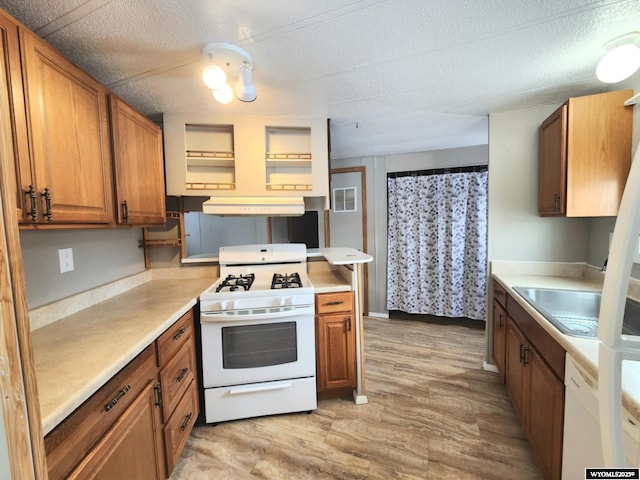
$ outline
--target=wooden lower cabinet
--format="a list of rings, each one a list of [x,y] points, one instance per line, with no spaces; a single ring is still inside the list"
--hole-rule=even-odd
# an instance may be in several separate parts
[[[123,428],[118,426],[121,419],[129,414],[132,407],[137,414],[144,407],[148,406],[147,402],[150,386],[157,384],[157,373],[155,345],[150,345],[54,429],[45,436],[45,445],[48,475],[50,480],[66,479],[69,474],[87,461],[88,456],[108,439],[116,439],[111,430]],[[160,422],[149,428],[148,439],[154,439],[149,445],[139,446],[144,450],[153,448],[157,451],[157,440],[155,436],[162,427]],[[153,402],[150,406],[155,416],[160,414],[160,407]],[[140,435],[141,424],[136,427],[136,435]],[[164,458],[160,455],[159,462],[164,465]],[[151,412],[144,412],[147,417],[151,417]]]
[[[195,346],[192,310],[184,315],[45,437],[48,476],[50,480],[73,478],[78,479],[161,479],[169,477],[182,451],[199,413],[199,403],[195,367]]]
[[[563,425],[564,415],[564,384],[533,344],[523,333],[511,317],[507,317],[506,330],[506,386],[516,411],[522,423],[526,435],[544,473],[546,479],[561,479]]]
[[[338,391],[355,388],[357,383],[356,364],[356,321],[353,308],[353,291],[345,292],[316,294],[316,331],[317,389],[319,393],[330,391]]]
[[[189,436],[199,412],[198,393],[196,377],[196,366],[193,311],[189,311],[157,339],[159,376],[162,392],[162,408],[164,424],[164,456],[166,460],[166,477],[170,476]]]
[[[526,423],[524,403],[524,393],[525,387],[528,383],[525,377],[529,370],[525,370],[521,361],[522,345],[526,345],[526,340],[520,331],[515,325],[512,319],[508,318],[506,326],[505,365],[505,378],[507,389],[515,409],[523,424]]]
[[[492,350],[494,361],[503,382],[505,381],[506,344],[506,321],[507,315],[506,311],[498,301],[494,298],[493,303],[493,308],[492,327],[493,335]]]
[[[154,383],[150,382],[138,397],[120,417],[114,426],[86,456],[79,466],[68,476],[70,480],[79,479],[85,479],[108,480],[130,478],[145,480],[159,479],[164,478],[164,470],[158,460],[157,442],[156,437],[160,430],[158,410],[155,406]]]
[[[541,464],[547,478],[557,479],[561,478],[564,407],[564,383],[558,380],[546,363],[538,354],[534,348],[530,352],[529,384],[528,417],[527,433],[533,449]]]

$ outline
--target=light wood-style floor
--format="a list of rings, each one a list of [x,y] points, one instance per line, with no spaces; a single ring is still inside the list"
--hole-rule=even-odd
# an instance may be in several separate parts
[[[483,330],[464,326],[432,324],[414,320],[393,320],[366,317],[365,323],[366,386],[369,404],[357,406],[349,399],[323,400],[312,414],[300,413],[221,423],[216,426],[200,426],[195,428],[173,474],[172,479],[317,479],[517,479],[522,480],[543,478],[518,422],[504,386],[495,374],[483,370],[485,335]]]

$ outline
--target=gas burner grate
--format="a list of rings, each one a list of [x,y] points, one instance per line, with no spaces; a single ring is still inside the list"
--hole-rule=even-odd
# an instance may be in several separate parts
[[[281,274],[275,273],[272,278],[271,289],[296,288],[302,288],[302,282],[298,273],[286,274]]]
[[[256,276],[252,273],[252,274],[241,275],[237,276],[229,274],[216,288],[216,294],[226,288],[230,291],[236,291],[241,290],[248,291],[251,287]]]

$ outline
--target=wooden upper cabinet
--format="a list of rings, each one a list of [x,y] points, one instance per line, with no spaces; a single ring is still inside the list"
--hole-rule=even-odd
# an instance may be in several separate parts
[[[567,114],[568,107],[565,103],[543,122],[540,128],[539,194],[539,215],[565,215],[566,171],[566,152]]]
[[[117,220],[118,224],[149,225],[165,224],[165,212],[164,165],[162,151],[162,135],[161,128],[114,95],[110,93],[110,113],[112,134],[117,210]]]
[[[592,217],[601,216],[616,216],[631,163],[632,109],[624,106],[624,102],[634,94],[632,89],[601,94],[571,98],[544,121],[540,127],[539,200],[539,215],[544,216]]]
[[[30,185],[34,185],[36,198],[36,223],[97,224],[113,224],[113,185],[108,124],[107,95],[105,87],[71,63],[50,45],[28,30],[19,28],[28,130],[30,134],[31,162],[33,169],[31,178],[20,178],[22,190],[27,191]],[[24,221],[32,222],[28,214]]]
[[[13,182],[16,186],[17,219],[24,219],[24,210],[30,206],[29,199],[22,193],[19,179],[23,176],[30,179],[31,174],[25,114],[17,23],[0,10],[0,51],[2,55],[0,62],[0,121],[3,126],[3,135],[6,140],[6,147],[3,153],[6,163],[15,167],[11,173],[15,173]]]

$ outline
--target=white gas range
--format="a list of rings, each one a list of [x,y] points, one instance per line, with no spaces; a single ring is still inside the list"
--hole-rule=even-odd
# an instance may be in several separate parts
[[[205,418],[207,423],[281,413],[313,410],[317,407],[315,368],[314,291],[306,272],[306,246],[302,244],[262,244],[256,245],[221,247],[219,253],[220,279],[200,296],[200,310],[203,383],[205,404]]]

